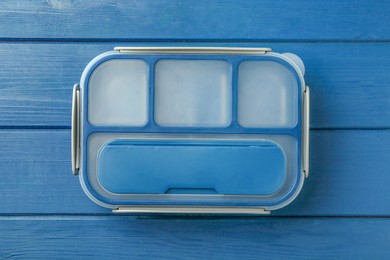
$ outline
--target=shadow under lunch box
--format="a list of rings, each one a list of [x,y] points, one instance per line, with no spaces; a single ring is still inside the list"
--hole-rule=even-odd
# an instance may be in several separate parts
[[[300,58],[291,53],[279,54],[267,48],[169,47],[119,47],[98,56],[89,63],[82,74],[80,85],[76,84],[73,93],[72,126],[72,172],[79,175],[81,186],[92,201],[115,212],[156,213],[199,213],[260,214],[286,206],[298,195],[308,174],[309,92],[304,80],[304,66]]]

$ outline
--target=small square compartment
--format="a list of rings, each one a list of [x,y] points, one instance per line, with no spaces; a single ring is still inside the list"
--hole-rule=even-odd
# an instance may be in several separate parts
[[[148,110],[148,66],[143,60],[133,59],[127,60],[114,59],[105,62],[98,66],[92,74],[89,83],[89,110],[88,117],[91,124],[99,126],[108,126],[112,125],[121,126],[142,126],[146,124],[148,120],[147,114]]]
[[[274,61],[263,61],[244,61],[239,65],[238,80],[238,121],[241,126],[248,127],[278,128],[293,127],[297,121],[297,81],[293,74],[283,65]]]
[[[156,123],[161,126],[196,127],[224,127],[230,124],[231,120],[231,67],[229,63],[223,60],[161,60],[157,62],[155,69],[155,109],[154,113]]]

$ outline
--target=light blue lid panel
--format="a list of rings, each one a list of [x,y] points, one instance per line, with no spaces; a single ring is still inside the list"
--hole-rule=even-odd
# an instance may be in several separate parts
[[[92,74],[89,83],[89,120],[93,125],[102,126],[142,126],[146,124],[148,120],[147,116],[148,110],[148,91],[149,87],[148,76],[148,66],[145,61],[140,59],[126,60],[121,60],[117,59],[103,62]]]
[[[238,76],[238,120],[239,124],[245,127],[257,127],[267,128],[285,127],[283,128],[293,127],[297,121],[297,82],[294,78],[294,76],[286,67],[279,63],[274,61],[244,61],[239,65]]]
[[[162,126],[215,127],[223,127],[229,125],[231,121],[231,94],[232,90],[231,75],[231,66],[226,60],[159,60],[156,64],[154,85],[155,89],[155,120],[157,124]]]
[[[98,179],[102,187],[113,193],[130,194],[208,194],[231,195],[267,195],[277,192],[284,184],[286,177],[286,157],[282,149],[273,142],[264,140],[252,141],[220,141],[162,140],[114,140],[105,145],[100,151],[98,156]]]

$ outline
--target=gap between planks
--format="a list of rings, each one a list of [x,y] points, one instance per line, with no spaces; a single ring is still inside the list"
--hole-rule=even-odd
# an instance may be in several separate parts
[[[235,43],[239,44],[246,43],[316,43],[341,44],[339,43],[348,44],[359,44],[366,43],[370,44],[375,43],[390,43],[390,39],[368,39],[362,40],[340,39],[324,39],[320,40],[312,39],[304,39],[300,40],[296,39],[244,39],[240,38],[234,39],[211,39],[189,38],[115,38],[108,39],[102,38],[32,38],[14,38],[0,37],[0,43],[12,43],[16,44],[35,43],[87,43],[91,44],[96,43],[121,43],[125,42],[130,44],[133,43],[174,43],[178,44],[189,43]]]
[[[390,219],[390,216],[347,216],[343,215],[337,216],[288,216],[239,216],[231,216],[227,215],[215,216],[189,215],[163,215],[159,214],[155,215],[127,215],[125,214],[121,215],[107,214],[0,214],[0,221],[21,220],[19,221],[44,220],[94,220],[135,219],[158,220],[165,220],[169,219],[186,221],[195,220],[203,221],[216,220],[232,221],[237,220],[246,220],[250,221],[255,220],[267,220],[290,219],[364,219]]]

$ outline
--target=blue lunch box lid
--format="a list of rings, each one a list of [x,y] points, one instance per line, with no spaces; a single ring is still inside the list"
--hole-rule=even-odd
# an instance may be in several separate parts
[[[205,213],[261,214],[286,206],[297,196],[308,173],[309,95],[309,90],[304,81],[304,66],[299,57],[291,53],[279,54],[265,48],[174,47],[119,47],[95,57],[85,68],[79,85],[75,85],[73,95],[72,124],[72,171],[79,175],[81,185],[86,194],[95,202],[116,212]]]

